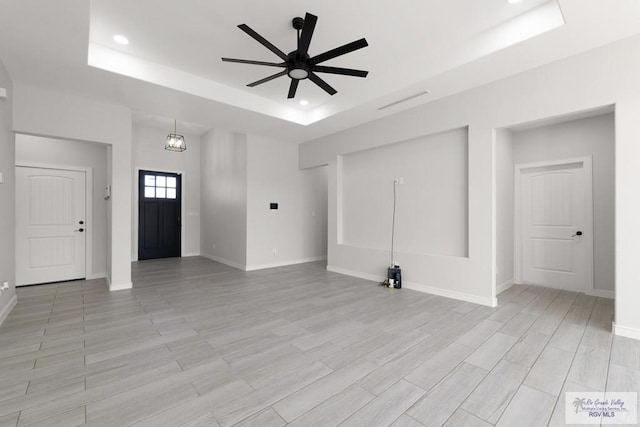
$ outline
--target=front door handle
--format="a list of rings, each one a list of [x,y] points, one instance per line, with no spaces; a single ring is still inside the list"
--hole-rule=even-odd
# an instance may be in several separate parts
[[[573,237],[578,236],[582,236],[583,232],[581,231],[577,231],[574,235],[570,236]]]
[[[74,230],[74,232],[84,232],[84,228],[81,228],[77,230]]]

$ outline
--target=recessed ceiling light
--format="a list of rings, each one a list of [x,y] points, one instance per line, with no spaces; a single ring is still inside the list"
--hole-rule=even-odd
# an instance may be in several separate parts
[[[302,106],[306,106],[310,103],[308,101],[303,99],[304,100],[300,100],[299,103]]]
[[[127,45],[129,44],[129,40],[125,37],[121,35],[114,35],[113,38],[113,40],[117,43],[121,45]]]
[[[521,2],[523,0],[506,0],[507,3],[512,4],[516,4]]]

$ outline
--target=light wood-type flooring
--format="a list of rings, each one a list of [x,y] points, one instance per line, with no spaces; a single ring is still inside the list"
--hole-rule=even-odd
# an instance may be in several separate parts
[[[518,285],[499,295],[499,307],[491,308],[404,289],[391,291],[368,281],[328,272],[320,262],[246,273],[199,257],[138,262],[133,265],[134,289],[109,293],[102,280],[70,282],[18,289],[19,303],[0,328],[0,426],[140,425],[145,426],[333,426],[527,426],[564,425],[564,391],[640,391],[640,342],[611,335],[613,301],[572,292]]]

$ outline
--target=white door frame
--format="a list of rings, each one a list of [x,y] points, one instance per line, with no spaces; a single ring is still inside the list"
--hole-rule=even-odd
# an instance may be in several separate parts
[[[586,203],[591,208],[587,210],[585,217],[586,223],[584,227],[585,232],[582,238],[587,247],[587,253],[591,255],[585,260],[587,270],[586,275],[587,285],[584,292],[594,292],[594,276],[593,219],[593,194],[592,171],[592,156],[581,157],[521,164],[516,164],[514,173],[515,181],[514,210],[514,235],[515,239],[514,248],[514,259],[515,283],[522,283],[522,246],[523,242],[521,205],[522,201],[521,188],[523,170],[534,168],[553,166],[558,166],[582,163],[586,178]]]
[[[15,167],[35,168],[68,171],[76,171],[85,173],[85,264],[85,272],[84,276],[88,280],[100,278],[105,278],[105,275],[99,273],[94,275],[93,270],[93,229],[94,225],[93,210],[93,168],[76,166],[52,164],[33,162],[16,162]]]
[[[186,229],[185,224],[187,221],[185,214],[186,204],[185,180],[186,172],[177,170],[168,170],[161,168],[154,167],[136,166],[134,171],[133,188],[134,206],[132,214],[132,254],[131,252],[132,262],[138,262],[138,248],[139,244],[138,240],[139,222],[139,174],[141,170],[153,171],[177,174],[181,175],[181,257],[200,255],[199,254],[185,253],[185,247]]]

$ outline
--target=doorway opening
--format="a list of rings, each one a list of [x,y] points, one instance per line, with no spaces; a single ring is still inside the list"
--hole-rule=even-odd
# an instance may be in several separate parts
[[[495,290],[497,295],[516,284],[528,284],[585,293],[594,296],[613,299],[615,278],[615,167],[614,156],[615,134],[615,119],[613,106],[597,109],[496,130],[495,139],[496,165],[496,231]]]
[[[161,172],[157,171],[139,170],[139,182],[138,251],[138,260],[177,257],[181,257],[181,230],[182,226],[181,209],[181,175],[176,173]]]

